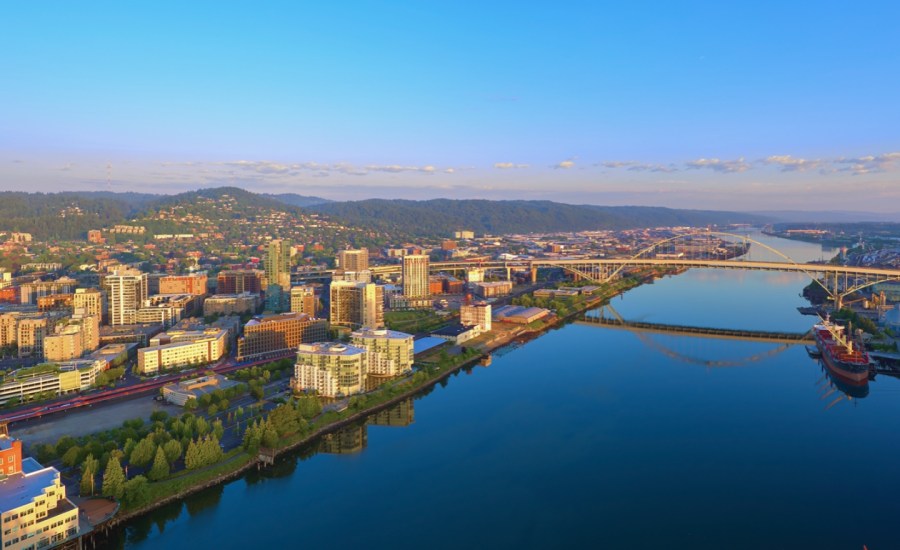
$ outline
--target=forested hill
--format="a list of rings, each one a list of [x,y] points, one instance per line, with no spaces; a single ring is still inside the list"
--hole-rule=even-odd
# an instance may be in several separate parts
[[[141,202],[144,196],[136,194],[124,194],[120,196],[113,193],[98,194],[73,192],[69,193],[50,193],[0,192],[0,230],[17,231],[31,233],[37,238],[83,239],[87,231],[123,221],[135,210],[132,202]]]
[[[330,200],[318,197],[312,196],[301,195],[293,193],[284,193],[280,194],[264,194],[262,195],[288,205],[300,207],[308,207],[331,202]]]
[[[571,205],[546,201],[505,201],[440,199],[421,201],[372,199],[352,202],[335,202],[312,206],[309,210],[329,215],[352,225],[365,225],[392,232],[433,236],[444,235],[456,229],[467,229],[483,234],[496,234],[638,228],[642,227],[722,225],[732,223],[765,223],[768,219],[762,216],[744,213],[672,209],[659,207]]]

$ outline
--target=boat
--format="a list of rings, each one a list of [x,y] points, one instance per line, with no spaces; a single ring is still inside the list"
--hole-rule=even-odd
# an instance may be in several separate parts
[[[822,321],[814,326],[814,336],[823,361],[831,373],[847,382],[858,384],[868,383],[871,361],[861,342],[858,338],[848,337],[844,332],[846,328],[833,322],[826,316]]]
[[[821,353],[817,347],[814,347],[806,346],[806,350],[808,354],[811,358],[817,358],[815,359],[821,358]]]

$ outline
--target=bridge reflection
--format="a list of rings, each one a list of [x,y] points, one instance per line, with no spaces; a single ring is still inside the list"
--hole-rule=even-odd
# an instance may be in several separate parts
[[[630,321],[600,316],[586,315],[583,319],[576,321],[576,324],[596,325],[627,330],[633,332],[704,337],[730,340],[786,344],[801,344],[814,343],[811,332],[799,333],[757,331],[676,325]]]

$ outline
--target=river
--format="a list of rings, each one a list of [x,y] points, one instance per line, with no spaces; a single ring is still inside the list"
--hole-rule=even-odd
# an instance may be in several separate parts
[[[283,458],[272,469],[254,472],[133,521],[113,534],[113,547],[174,549],[299,547],[428,548],[495,547],[706,548],[899,548],[900,534],[894,523],[900,509],[896,493],[900,484],[900,381],[880,375],[863,399],[850,399],[835,388],[802,346],[651,334],[573,323],[494,355],[492,364],[459,374],[427,395],[305,451]],[[625,320],[770,331],[805,332],[814,319],[797,313],[806,275],[726,270],[694,270],[632,290],[610,304]],[[798,260],[819,259],[824,253],[815,245],[753,235]],[[765,259],[763,249],[752,248],[753,259]]]

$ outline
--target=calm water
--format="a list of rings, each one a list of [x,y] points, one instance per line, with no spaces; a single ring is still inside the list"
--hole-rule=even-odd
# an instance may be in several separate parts
[[[119,534],[118,545],[131,548],[348,547],[447,547],[770,548],[900,548],[900,531],[893,522],[900,512],[900,381],[879,376],[864,399],[838,399],[817,363],[799,346],[642,334],[574,323],[494,357],[493,365],[451,378],[448,384],[370,424],[349,430],[322,444],[321,453],[300,453],[259,474],[255,473],[134,522]],[[804,332],[813,320],[797,313],[804,276],[775,273],[697,270],[638,288],[611,304],[624,319],[686,325]],[[780,241],[795,259],[820,258],[818,247]]]

